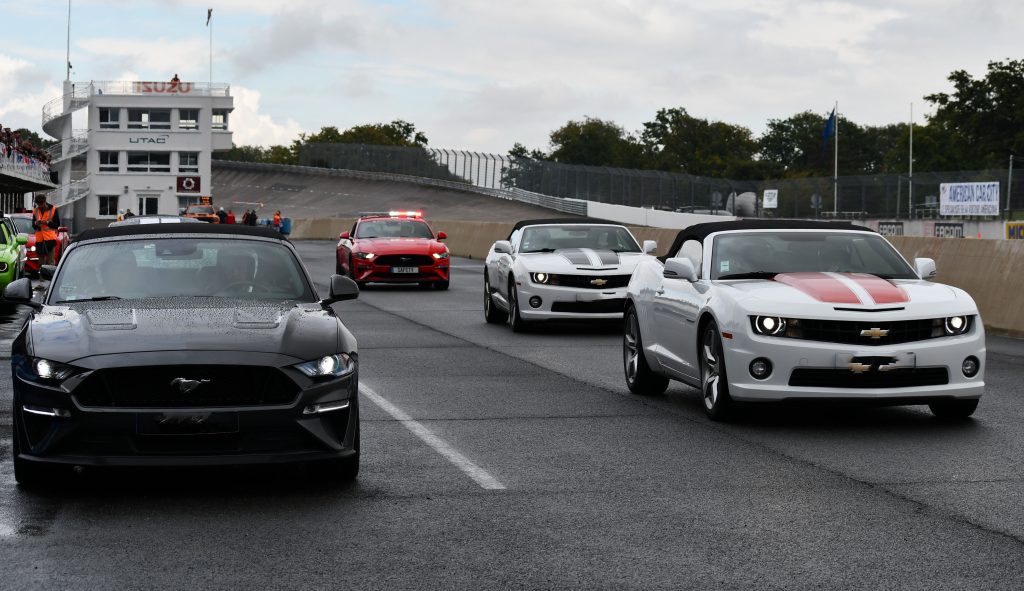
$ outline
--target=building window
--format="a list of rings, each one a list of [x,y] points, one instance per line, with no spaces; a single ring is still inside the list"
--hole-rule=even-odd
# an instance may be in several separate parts
[[[178,169],[179,173],[199,173],[199,152],[179,152],[179,164]]]
[[[99,216],[116,216],[118,207],[119,199],[119,195],[98,195],[99,205]]]
[[[120,108],[99,108],[99,127],[102,129],[116,129],[120,128]]]
[[[198,109],[179,109],[179,129],[184,130],[198,130]]]
[[[119,172],[119,152],[115,151],[99,151],[99,172],[112,172],[116,173]]]
[[[211,128],[214,130],[228,130],[228,110],[214,110],[212,116],[212,123]]]
[[[186,208],[190,205],[196,204],[200,203],[200,196],[180,196],[179,194],[178,199],[179,214],[183,214]]]
[[[155,130],[170,129],[170,110],[166,110],[128,109],[128,129],[151,129]]]
[[[127,157],[127,172],[133,172],[170,173],[170,153],[146,152],[128,152]]]
[[[158,208],[159,196],[144,195],[139,197],[139,215],[158,215]]]

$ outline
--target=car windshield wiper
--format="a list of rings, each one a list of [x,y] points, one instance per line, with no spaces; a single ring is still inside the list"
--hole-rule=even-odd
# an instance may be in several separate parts
[[[751,271],[753,272],[736,273],[724,275],[720,275],[717,279],[721,280],[738,279],[770,279],[780,273],[772,271]]]
[[[106,296],[98,296],[90,298],[67,300],[60,300],[55,303],[72,303],[89,302],[102,301],[119,300],[124,299],[120,297],[112,295]]]
[[[552,248],[543,248],[537,249],[532,250],[522,251],[521,254],[536,253],[550,253],[555,252],[556,249]]]

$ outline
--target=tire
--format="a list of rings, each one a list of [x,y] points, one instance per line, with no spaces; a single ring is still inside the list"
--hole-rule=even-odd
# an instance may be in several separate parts
[[[357,479],[360,466],[360,431],[359,422],[357,416],[354,443],[355,455],[343,459],[322,461],[310,466],[311,475],[317,479],[326,482],[344,483],[351,482]]]
[[[450,285],[450,281],[438,281],[433,284],[434,289],[439,290],[448,290]]]
[[[970,417],[975,411],[979,402],[978,398],[971,400],[946,400],[934,402],[929,404],[930,411],[938,418],[945,420],[964,420]]]
[[[527,324],[522,318],[520,312],[516,286],[513,279],[510,276],[508,295],[509,310],[507,318],[508,325],[513,332],[519,333],[526,332],[527,328]]]
[[[699,352],[699,357],[701,372],[701,391],[704,410],[708,417],[715,421],[724,421],[729,419],[734,410],[734,404],[729,394],[728,381],[721,338],[715,322],[711,321],[704,327]]]
[[[640,395],[659,395],[665,392],[669,384],[669,379],[654,372],[649,366],[644,355],[638,319],[635,309],[631,306],[627,311],[624,321],[623,358],[624,373],[627,386],[632,393]]]
[[[58,476],[57,468],[25,460],[20,458],[20,441],[22,437],[19,419],[15,415],[12,436],[12,451],[15,479],[20,486],[27,488],[41,488],[53,485],[56,481]]]
[[[489,279],[485,269],[484,294],[484,314],[486,322],[492,324],[500,324],[507,322],[507,315],[496,307],[493,301]]]

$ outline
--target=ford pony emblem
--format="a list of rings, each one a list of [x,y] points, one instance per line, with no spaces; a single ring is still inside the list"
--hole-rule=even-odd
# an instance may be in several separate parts
[[[177,387],[182,394],[190,394],[202,385],[208,383],[212,380],[206,379],[193,380],[185,378],[179,377],[172,380],[170,385],[173,387]]]

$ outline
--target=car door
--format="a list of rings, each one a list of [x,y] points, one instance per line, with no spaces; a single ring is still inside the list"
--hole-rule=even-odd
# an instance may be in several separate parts
[[[520,231],[516,230],[508,239],[512,246],[512,254],[502,253],[494,253],[493,265],[490,266],[488,278],[491,284],[491,288],[497,292],[503,304],[507,303],[509,277],[512,272],[519,246]]]
[[[349,232],[349,238],[340,239],[337,248],[338,253],[337,258],[340,265],[350,276],[352,273],[351,264],[354,239],[359,222],[355,222]]]
[[[663,367],[674,373],[693,379],[699,377],[699,367],[694,352],[696,348],[696,327],[697,317],[706,300],[707,286],[701,280],[701,262],[702,247],[699,241],[691,240],[685,242],[676,256],[688,258],[693,262],[698,274],[698,281],[691,283],[688,279],[662,277],[659,286],[653,294],[652,309],[655,339],[657,339],[659,360]]]

